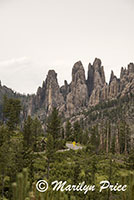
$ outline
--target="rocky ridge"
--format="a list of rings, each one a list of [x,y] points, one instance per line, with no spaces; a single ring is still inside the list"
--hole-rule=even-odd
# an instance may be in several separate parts
[[[64,113],[65,117],[69,117],[89,107],[94,106],[100,102],[115,99],[118,97],[122,97],[126,95],[134,94],[134,64],[132,63],[129,64],[127,69],[122,67],[119,80],[111,70],[111,74],[109,84],[105,80],[105,76],[104,69],[101,63],[101,60],[96,57],[92,65],[90,62],[88,68],[87,81],[85,75],[85,71],[81,61],[75,63],[72,69],[72,80],[70,84],[67,83],[67,81],[64,81],[64,85],[60,88],[59,86],[56,72],[53,70],[49,70],[48,74],[45,81],[43,82],[42,87],[39,87],[36,94],[32,96],[29,103],[28,112],[31,115],[36,114],[40,117],[41,116],[48,116],[51,111],[53,107],[57,107],[61,113]]]

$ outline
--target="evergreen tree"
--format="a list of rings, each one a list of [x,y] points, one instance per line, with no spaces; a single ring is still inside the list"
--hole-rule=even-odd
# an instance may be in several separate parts
[[[21,105],[20,100],[11,98],[8,99],[5,95],[3,102],[3,121],[6,123],[9,128],[9,130],[14,130],[17,125],[18,123],[19,125],[20,117]]]
[[[61,134],[62,132],[61,136],[62,134],[62,138],[63,140],[65,136],[64,135],[64,128],[62,126],[62,129]]]
[[[25,167],[22,172],[23,173],[18,173],[17,176],[17,181],[12,184],[13,196],[13,200],[25,200],[27,196],[28,198],[29,194],[29,189],[30,187],[28,179],[28,171]]]
[[[0,140],[1,138],[0,143],[0,194],[2,194],[2,198],[4,198],[4,196],[8,197],[9,193],[8,195],[9,186],[7,189],[6,195],[5,192],[5,177],[10,177],[11,175],[14,164],[14,153],[11,147],[12,147],[11,144],[10,139],[12,138],[9,138],[10,133],[8,128],[4,126],[0,127]]]
[[[130,132],[129,127],[125,121],[121,121],[118,126],[119,138],[120,149],[120,153],[128,153],[128,152],[130,149]]]
[[[88,132],[87,128],[86,131],[83,132],[82,138],[82,142],[85,146],[87,144],[89,140]]]
[[[31,117],[29,115],[26,121],[25,119],[23,131],[23,137],[24,147],[28,148],[32,147],[33,141],[33,134],[32,129],[33,121]]]
[[[50,134],[53,138],[54,145],[54,149],[58,149],[60,145],[62,135],[61,132],[61,121],[60,117],[58,113],[58,110],[55,108],[54,108],[48,120],[47,126],[47,130],[46,131],[48,135]]]
[[[115,151],[115,148],[116,138],[114,133],[113,135],[111,145],[111,151],[114,155]]]
[[[43,135],[43,132],[40,121],[37,118],[33,119],[29,116],[28,117],[25,121],[24,124],[23,132],[23,136],[24,146],[28,148],[32,148],[35,151],[37,151],[37,145],[39,136]]]
[[[73,168],[73,185],[74,183],[77,184],[79,183],[79,176],[81,171],[79,162],[78,161],[77,159],[75,162],[75,164]]]
[[[33,167],[34,163],[34,159],[35,155],[34,154],[34,149],[36,152],[37,148],[37,135],[40,133],[41,129],[39,121],[37,119],[33,120],[29,115],[26,121],[25,119],[23,131],[23,153],[22,151],[23,157],[23,167],[29,167],[29,171],[31,179],[31,183],[33,181],[34,177]]]
[[[100,138],[98,130],[98,125],[97,125],[93,127],[92,128],[90,132],[91,136],[90,137],[90,142],[93,147],[94,147],[94,150],[97,154],[99,149]]]
[[[118,129],[119,129],[119,137],[120,149],[120,153],[123,153],[125,149],[125,122],[120,122]]]
[[[65,130],[66,140],[70,140],[70,139],[72,135],[72,129],[71,124],[68,119],[66,123]]]
[[[50,133],[47,137],[46,150],[47,164],[47,180],[49,177],[50,163],[53,161],[54,157],[54,151],[55,153],[54,146],[54,142],[53,138],[51,134]]]
[[[77,121],[76,121],[73,126],[73,137],[76,142],[80,142],[81,144],[82,138],[82,131],[80,125],[81,124]]]
[[[36,118],[34,119],[33,119],[31,127],[32,131],[32,136],[33,146],[33,150],[36,151],[38,150],[37,147],[38,142],[39,138],[39,136],[43,135],[43,132],[42,127],[40,121]]]

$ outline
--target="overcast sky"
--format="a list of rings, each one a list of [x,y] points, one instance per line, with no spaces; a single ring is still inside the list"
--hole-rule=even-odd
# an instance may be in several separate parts
[[[127,67],[128,63],[134,62],[134,0],[0,0],[0,78],[3,84],[13,89],[18,92],[25,93],[35,93],[37,89],[45,79],[49,69],[55,69],[58,74],[58,81],[61,86],[66,78],[70,83],[71,79],[71,71],[74,63],[81,60],[84,66],[87,75],[88,62],[93,62],[96,56],[101,59],[104,67],[107,81],[109,80],[110,72],[112,69],[119,78],[120,70],[122,66]]]

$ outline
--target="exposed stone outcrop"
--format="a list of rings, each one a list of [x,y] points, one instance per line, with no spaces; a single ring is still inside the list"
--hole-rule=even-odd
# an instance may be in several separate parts
[[[120,79],[120,89],[121,97],[127,94],[127,95],[131,95],[129,94],[132,93],[134,94],[134,64],[132,63],[129,64],[127,69],[121,68]]]
[[[105,83],[105,76],[103,66],[101,66],[101,60],[97,58],[95,58],[95,60],[93,64],[94,74],[94,88],[99,85],[99,86],[103,87],[103,86]]]
[[[95,58],[93,64],[89,63],[88,68],[87,81],[85,75],[85,71],[81,61],[76,62],[73,67],[72,72],[72,79],[71,83],[67,83],[67,81],[64,81],[64,85],[60,88],[57,79],[57,73],[53,70],[49,70],[48,74],[45,81],[44,80],[42,86],[38,88],[37,93],[33,95],[27,95],[27,96],[15,93],[15,92],[5,86],[0,85],[0,112],[2,108],[3,98],[5,94],[9,97],[15,97],[20,99],[23,103],[23,109],[22,114],[24,119],[28,115],[36,115],[44,122],[46,118],[50,113],[53,107],[57,107],[62,115],[63,113],[65,117],[72,117],[72,115],[80,114],[78,115],[81,116],[83,110],[88,110],[88,108],[102,102],[114,99],[123,97],[127,95],[131,95],[134,94],[134,64],[130,63],[127,68],[121,68],[120,77],[121,78],[117,78],[112,70],[109,82],[110,83],[106,83],[104,70],[100,59]]]
[[[101,66],[101,60],[97,58],[96,57],[94,62],[93,65],[89,64],[88,69],[88,74],[87,83],[89,96],[90,96],[94,88],[95,90],[98,86],[103,87],[105,83],[105,76],[103,68],[103,66]]]
[[[117,98],[118,96],[122,96],[121,97],[127,94],[133,93],[134,95],[134,64],[132,63],[131,62],[128,66],[128,69],[121,67],[120,79],[119,79],[115,76],[113,71],[111,71],[110,82],[109,80],[109,85],[106,84],[105,79],[104,71],[102,67],[101,66],[101,62],[99,59],[95,59],[95,60],[92,67],[91,63],[89,66],[87,83],[89,92],[89,105],[95,105],[101,101],[104,101],[110,99]]]
[[[61,92],[63,96],[65,101],[66,101],[67,95],[70,91],[70,85],[68,84],[66,80],[65,79],[64,84],[60,89],[60,93]]]
[[[88,97],[87,84],[86,86],[85,72],[82,64],[80,60],[79,62],[75,63],[72,70],[72,81],[70,85],[70,91],[67,96],[66,103],[67,112],[69,115],[79,111],[79,110],[87,105]]]
[[[112,98],[110,99],[117,97],[120,91],[120,83],[119,78],[118,80],[116,76],[115,76],[113,71],[111,71],[111,74],[109,83],[108,98],[108,99]]]
[[[53,107],[58,107],[58,108],[62,106],[64,104],[64,100],[62,94],[61,95],[60,90],[57,80],[57,75],[54,70],[49,70],[45,83],[45,98],[43,104],[45,108],[48,112],[52,110]]]
[[[102,101],[106,101],[109,100],[132,93],[134,94],[134,64],[132,63],[129,64],[127,69],[122,67],[121,69],[120,78],[117,78],[112,70],[111,73],[109,84],[106,83],[104,70],[100,59],[95,58],[93,65],[89,64],[88,69],[88,75],[86,81],[85,75],[85,71],[81,62],[81,61],[76,62],[73,67],[72,72],[72,80],[70,84],[67,83],[67,81],[64,81],[64,85],[61,87],[59,87],[57,79],[57,75],[54,70],[50,70],[45,81],[43,82],[42,87],[38,87],[37,94],[32,96],[29,102],[28,112],[33,113],[41,111],[42,112],[38,114],[44,113],[43,116],[48,115],[51,111],[53,107],[57,107],[61,113],[65,112],[64,113],[66,117],[73,115],[84,109],[97,104]]]
[[[88,75],[87,82],[89,98],[89,105],[94,105],[98,103],[101,99],[101,92],[102,88],[106,85],[105,78],[105,76],[103,66],[101,66],[101,60],[97,58],[95,58],[95,60],[93,64],[94,65],[89,64],[88,69]]]
[[[115,79],[113,78],[117,78],[116,77],[114,74],[113,69],[111,72],[109,84]]]
[[[64,111],[64,105],[65,105],[63,96],[61,92],[60,93],[60,88],[58,84],[57,77],[57,75],[54,70],[49,70],[47,77],[45,81],[44,83],[43,81],[42,87],[40,87],[38,88],[36,96],[34,98],[34,104],[35,110],[39,110],[41,108],[44,110],[42,111],[46,113],[47,116],[50,113],[53,107],[57,107],[58,108],[62,111]]]

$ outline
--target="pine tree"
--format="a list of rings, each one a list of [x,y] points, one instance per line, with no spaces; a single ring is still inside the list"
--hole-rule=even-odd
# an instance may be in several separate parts
[[[3,120],[7,125],[11,131],[15,129],[15,127],[19,124],[20,120],[20,118],[21,104],[20,100],[11,98],[8,99],[5,95],[3,102]]]
[[[116,138],[114,133],[112,138],[111,145],[111,151],[114,155],[115,151],[115,148]]]
[[[83,132],[82,138],[82,142],[85,146],[87,144],[89,140],[88,132],[87,128],[85,132]]]
[[[82,138],[82,131],[80,125],[81,124],[77,121],[76,121],[73,126],[73,136],[75,141],[77,142],[81,142]]]
[[[17,176],[17,181],[12,184],[13,196],[13,200],[26,200],[24,199],[28,198],[29,194],[27,193],[29,193],[30,185],[28,179],[28,171],[25,167],[22,172],[23,173],[18,173]]]
[[[61,131],[61,121],[60,117],[58,113],[58,110],[55,108],[54,108],[48,120],[47,126],[47,130],[46,131],[48,135],[50,134],[53,138],[54,145],[54,149],[58,149],[60,145],[59,144],[62,136]]]
[[[73,185],[75,182],[75,184],[79,183],[79,175],[81,171],[80,167],[80,163],[79,165],[78,160],[77,161],[76,159],[75,164],[73,168]]]
[[[98,125],[97,125],[93,127],[92,128],[90,132],[91,135],[90,140],[91,145],[94,147],[94,150],[97,154],[99,149],[100,138],[98,130]]]
[[[50,167],[50,163],[53,161],[55,149],[54,151],[54,142],[53,138],[51,134],[50,133],[47,137],[46,150],[47,164],[47,179],[49,179],[49,173]]]
[[[33,134],[32,129],[33,121],[31,117],[29,115],[26,121],[25,119],[23,131],[23,137],[24,147],[28,148],[32,147],[33,141]]]
[[[95,175],[97,171],[97,165],[96,156],[94,156],[92,157],[91,168],[92,180],[92,184],[95,184]]]
[[[43,132],[40,121],[37,118],[33,119],[32,120],[31,116],[28,116],[24,123],[23,133],[23,137],[24,147],[29,148],[30,148],[34,151],[37,151],[37,145],[39,137],[39,136],[43,135]]]
[[[40,121],[36,118],[34,119],[33,119],[31,127],[32,126],[31,128],[32,130],[32,137],[33,145],[32,143],[33,149],[35,151],[39,150],[37,149],[37,145],[39,136],[43,135],[43,132]]]
[[[66,123],[65,130],[66,140],[70,139],[72,134],[71,124],[68,119]]]
[[[6,176],[6,175],[10,173],[10,170],[9,169],[11,168],[13,160],[12,161],[13,157],[11,146],[10,138],[11,140],[11,138],[9,130],[6,126],[2,125],[0,128],[0,192],[2,195],[3,198],[4,196],[4,190],[5,184],[4,179]]]
[[[125,133],[126,135],[125,130],[125,122],[120,122],[119,127],[119,137],[120,149],[120,153],[123,153],[125,149]]]

